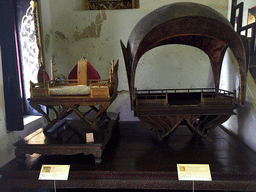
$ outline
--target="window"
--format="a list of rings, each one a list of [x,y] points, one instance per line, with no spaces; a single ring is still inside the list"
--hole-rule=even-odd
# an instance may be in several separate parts
[[[23,80],[20,82],[22,93],[22,98],[23,104],[24,114],[33,115],[41,115],[33,108],[29,104],[28,100],[27,100],[30,96],[30,81],[37,82],[37,74],[40,66],[43,62],[41,49],[41,44],[39,32],[38,11],[37,2],[32,0],[16,0],[15,3],[16,21],[17,31],[16,29],[17,35],[17,44],[19,56],[18,61],[20,67],[19,68],[21,72],[20,75],[21,76],[20,80]]]
[[[0,5],[0,25],[1,29],[5,29],[0,31],[1,39],[0,43],[1,51],[1,60],[3,76],[6,119],[7,127],[7,131],[24,130],[23,121],[23,114],[41,115],[29,105],[27,98],[30,97],[30,80],[37,82],[37,76],[38,70],[42,62],[42,58],[40,42],[37,34],[39,34],[37,26],[37,3],[32,0],[17,0],[13,1],[7,0],[1,0]]]

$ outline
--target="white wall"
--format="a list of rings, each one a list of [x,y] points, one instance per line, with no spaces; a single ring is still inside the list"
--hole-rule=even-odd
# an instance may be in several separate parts
[[[159,89],[170,88],[174,89],[183,88],[203,88],[207,87],[210,88],[214,87],[213,75],[209,58],[203,51],[197,48],[191,46],[183,45],[167,45],[158,47],[151,50],[145,53],[140,60],[137,68],[136,75],[135,84],[136,88],[141,89],[154,89],[161,88]]]

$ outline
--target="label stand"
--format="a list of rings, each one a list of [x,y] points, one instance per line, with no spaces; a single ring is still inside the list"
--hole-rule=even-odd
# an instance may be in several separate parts
[[[195,180],[198,181],[212,181],[210,169],[209,164],[177,164],[177,168],[178,180],[183,181],[192,181],[192,191],[194,192],[195,188]]]
[[[54,179],[54,192],[56,192],[56,181]]]
[[[54,182],[54,192],[56,192],[56,180],[68,180],[69,171],[70,169],[70,165],[42,165],[38,180],[53,180]]]

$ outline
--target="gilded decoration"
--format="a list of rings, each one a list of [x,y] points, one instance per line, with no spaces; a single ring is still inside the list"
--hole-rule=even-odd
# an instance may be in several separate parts
[[[139,0],[111,0],[113,1],[107,0],[81,0],[82,2],[82,9],[85,10],[107,10],[124,9],[132,9],[139,8]]]

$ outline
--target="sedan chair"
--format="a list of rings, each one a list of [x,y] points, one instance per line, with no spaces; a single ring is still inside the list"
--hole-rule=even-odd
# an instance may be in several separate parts
[[[76,73],[77,79],[73,79],[65,80],[58,81],[54,80],[54,76],[50,81],[49,77],[45,71],[41,71],[41,75],[42,76],[38,75],[38,83],[30,82],[30,87],[31,97],[28,99],[31,106],[35,109],[45,117],[48,123],[44,130],[44,134],[50,129],[58,122],[74,112],[82,119],[91,127],[95,130],[98,130],[98,126],[105,120],[110,118],[107,116],[106,111],[109,105],[114,101],[117,96],[118,76],[117,77],[118,64],[118,60],[115,65],[113,60],[111,64],[113,66],[110,70],[109,79],[88,79],[89,74],[88,73],[88,67],[94,68],[90,64],[84,56],[77,64],[76,68],[77,74]],[[48,113],[44,112],[40,105],[45,106],[49,109],[53,110],[55,114],[55,118],[51,119]],[[79,110],[79,106],[89,106],[90,110],[85,113],[83,113]],[[92,110],[96,111],[96,112],[92,120],[90,120],[85,116]],[[60,110],[58,111],[56,110],[55,106],[59,106]],[[74,68],[72,71],[75,72]],[[95,106],[99,106],[98,108]]]

